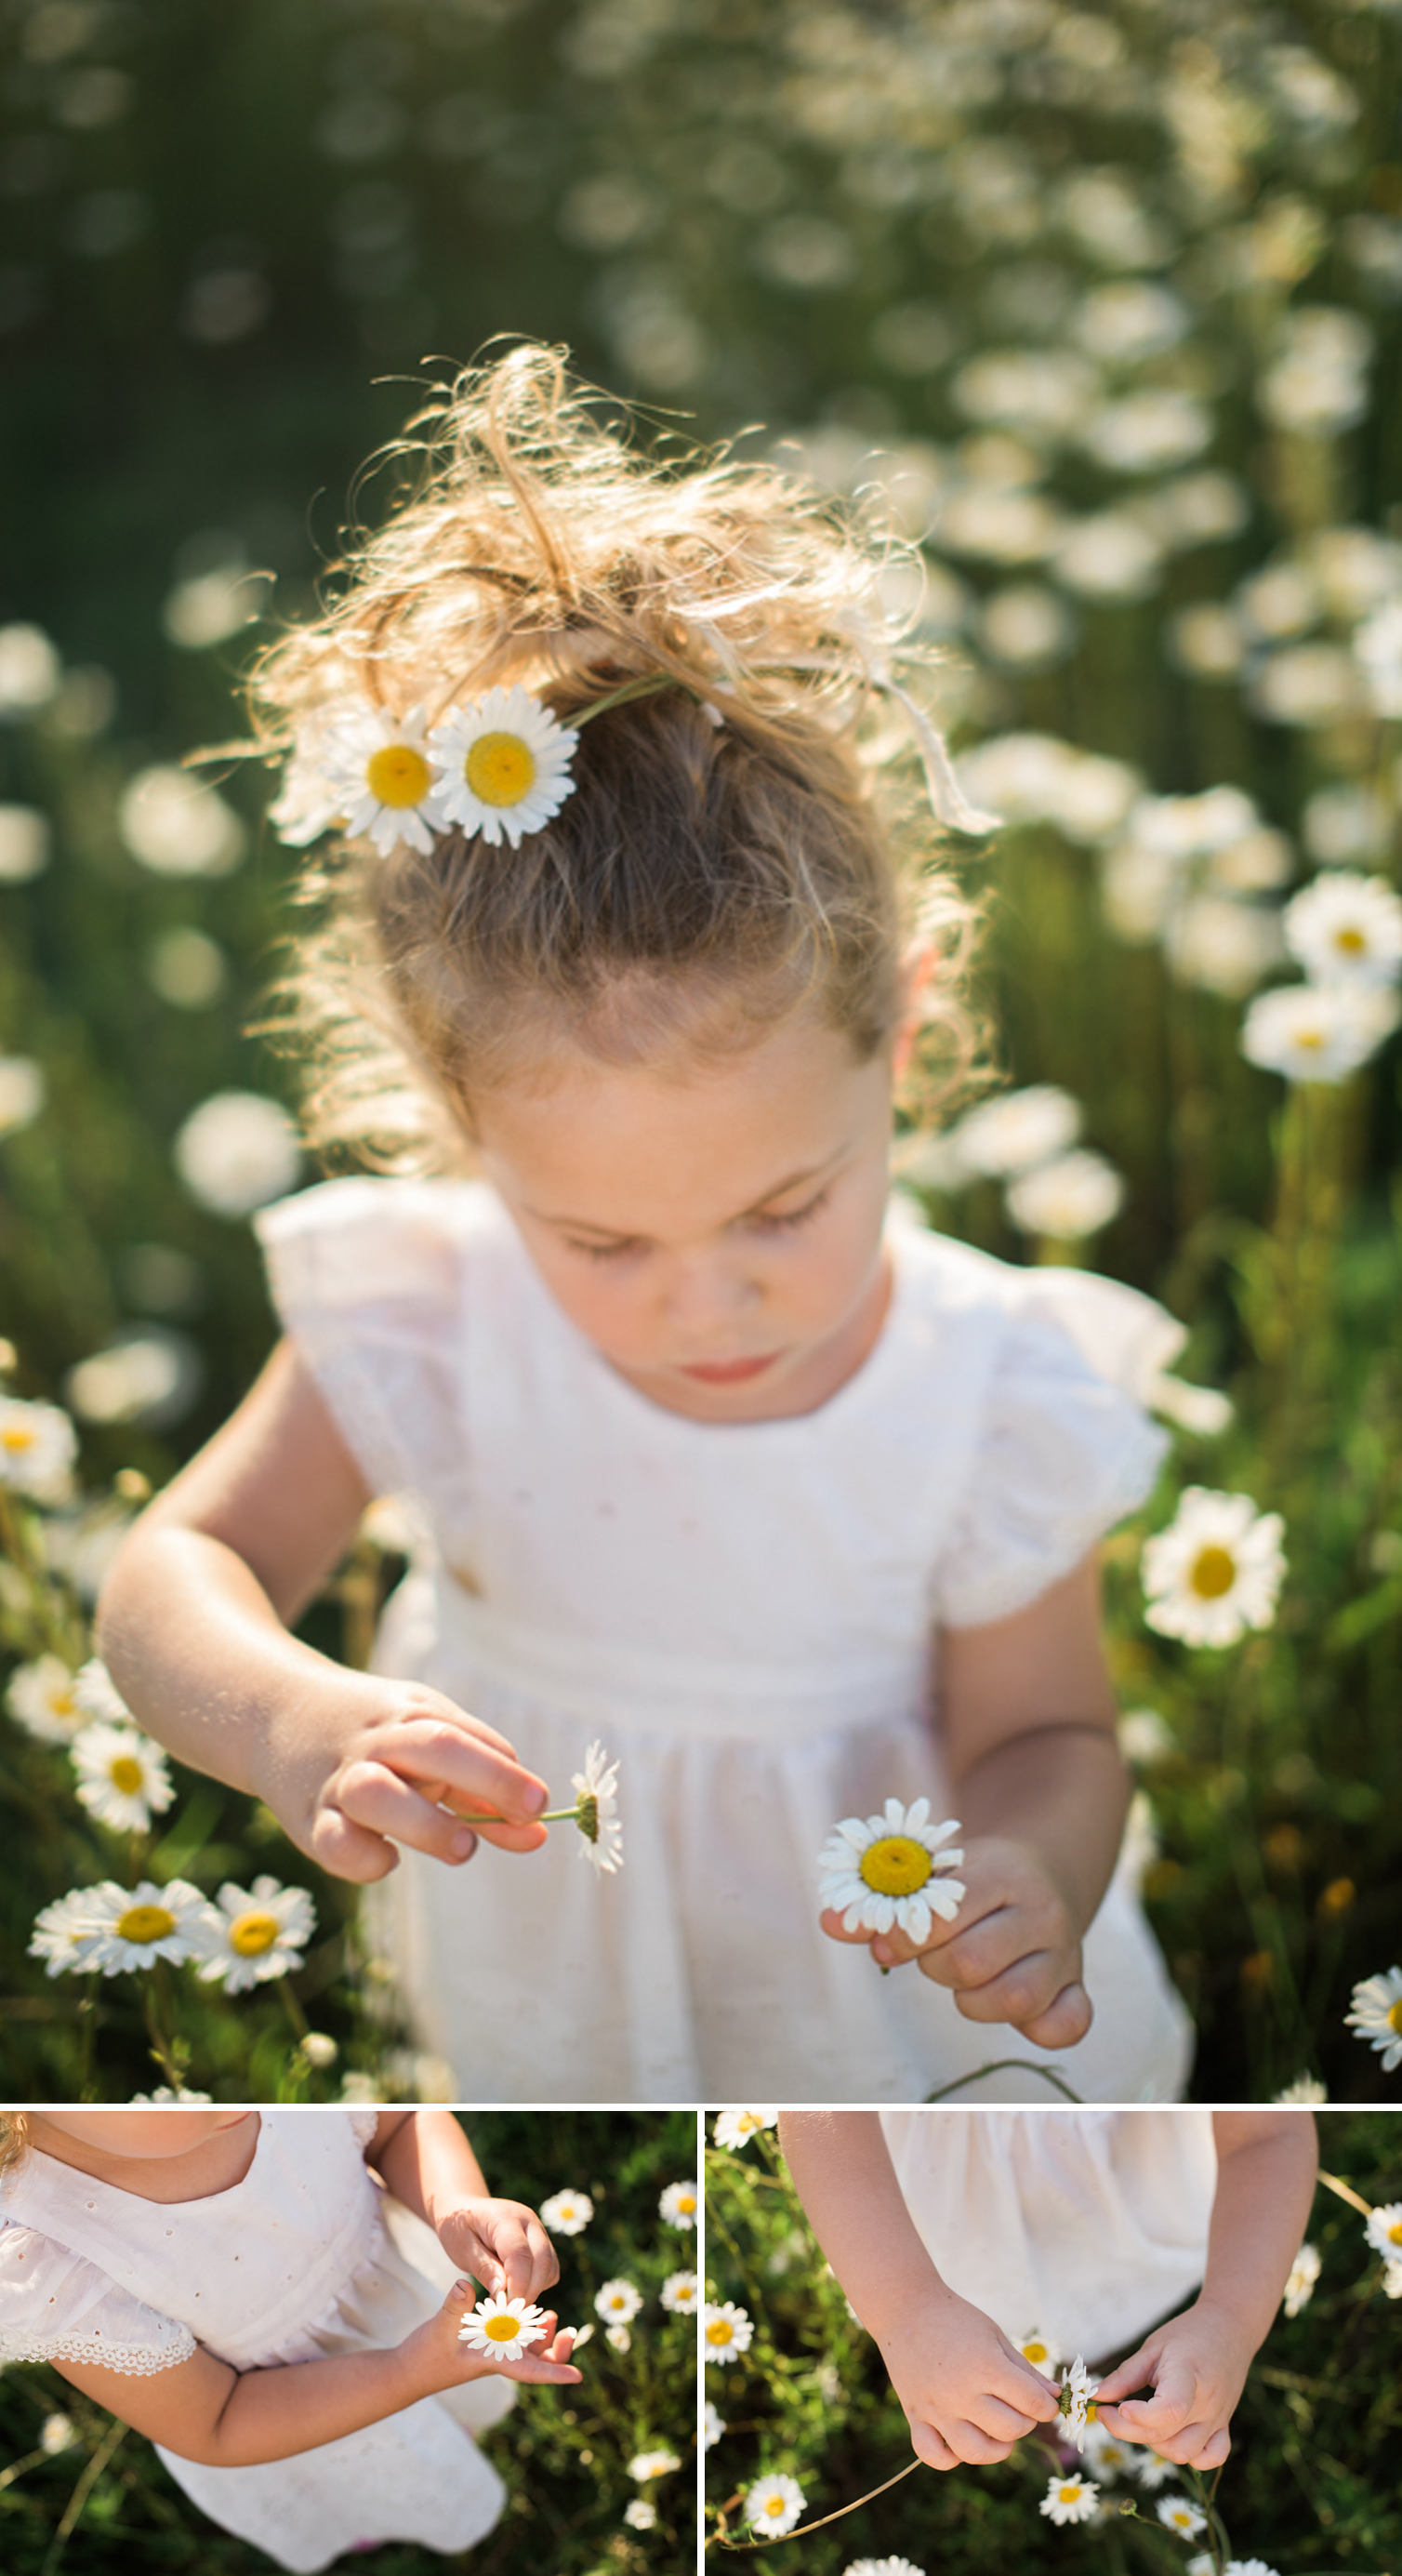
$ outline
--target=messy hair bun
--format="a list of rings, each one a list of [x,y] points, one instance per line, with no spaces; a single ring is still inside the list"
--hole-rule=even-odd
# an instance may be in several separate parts
[[[391,451],[414,470],[390,517],[336,565],[325,612],[281,637],[258,665],[251,697],[259,745],[304,763],[352,708],[431,728],[464,700],[521,685],[578,737],[567,800],[509,850],[457,824],[387,848],[340,833],[319,839],[294,891],[317,914],[261,1026],[302,1057],[308,1137],[390,1171],[463,1169],[475,1095],[508,1079],[547,1078],[563,1044],[611,1061],[704,1058],[743,1044],[805,1006],[869,1058],[903,1018],[906,955],[916,938],[938,953],[924,986],[927,1081],[942,1093],[969,1070],[977,1035],[960,990],[975,914],[950,875],[930,863],[931,807],[912,787],[911,732],[892,720],[892,657],[903,649],[886,605],[893,540],[799,478],[724,454],[644,455],[615,407],[569,384],[562,354],[526,346],[455,380]],[[581,718],[634,683],[646,691]]]

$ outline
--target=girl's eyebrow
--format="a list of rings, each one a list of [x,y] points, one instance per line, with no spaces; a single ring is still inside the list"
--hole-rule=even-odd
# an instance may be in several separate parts
[[[791,1173],[773,1185],[765,1194],[725,1222],[737,1223],[765,1211],[775,1199],[802,1185],[813,1182],[835,1170],[847,1153],[849,1144],[845,1141],[823,1163]],[[591,1221],[528,1208],[527,1212],[541,1222],[573,1232],[591,1234],[610,1240],[623,1242],[639,1240],[635,1234],[602,1227]]]

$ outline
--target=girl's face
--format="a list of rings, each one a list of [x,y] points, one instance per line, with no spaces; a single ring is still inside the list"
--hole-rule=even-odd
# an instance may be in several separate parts
[[[211,2137],[253,2116],[248,2111],[194,2107],[128,2107],[119,2109],[48,2112],[33,2115],[37,2144],[43,2145],[45,2132],[53,2131],[99,2154],[124,2159],[152,2159],[178,2156],[204,2145]]]
[[[610,1067],[579,1055],[550,1087],[506,1086],[474,1104],[480,1159],[512,1213],[540,1274],[567,1315],[625,1378],[659,1405],[702,1421],[751,1421],[806,1413],[824,1402],[858,1368],[879,1335],[890,1287],[882,1248],[891,1112],[891,1063],[884,1053],[860,1065],[842,1035],[796,1018],[744,1053],[667,1078],[645,1066]]]

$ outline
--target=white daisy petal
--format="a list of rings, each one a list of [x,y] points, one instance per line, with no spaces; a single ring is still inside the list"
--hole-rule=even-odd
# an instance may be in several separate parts
[[[525,2356],[532,2344],[542,2341],[546,2332],[545,2312],[521,2297],[506,2298],[495,2293],[478,2301],[475,2307],[463,2315],[457,2340],[494,2362],[515,2361]]]
[[[695,2182],[674,2182],[665,2188],[659,2199],[659,2214],[666,2223],[681,2230],[691,2230],[696,2224],[699,2196]]]
[[[732,2364],[747,2350],[753,2337],[754,2327],[747,2311],[732,2302],[706,2304],[702,2311],[703,2326],[702,2335],[706,2362],[724,2365]]]
[[[614,2277],[602,2285],[594,2300],[595,2311],[607,2324],[626,2328],[637,2315],[643,2304],[642,2296],[634,2284],[626,2279]]]
[[[1280,1546],[1285,1526],[1280,1514],[1258,1514],[1250,1497],[1189,1486],[1182,1495],[1174,1522],[1144,1544],[1140,1568],[1147,1600],[1146,1625],[1195,1645],[1226,1646],[1236,1643],[1247,1630],[1270,1628],[1287,1563]]]
[[[578,2191],[564,2190],[541,2203],[539,2214],[542,2223],[551,2234],[573,2235],[582,2232],[594,2215],[594,2205],[588,2194]]]
[[[1077,2473],[1053,2476],[1038,2510],[1059,2526],[1093,2520],[1099,2504],[1098,2487]]]
[[[315,1927],[315,1910],[307,1890],[284,1886],[270,1876],[259,1876],[248,1891],[226,1882],[220,1889],[217,1912],[213,1913],[211,1951],[198,1971],[202,1982],[221,1981],[226,1994],[242,1991],[300,1968]]]
[[[177,1963],[207,1955],[217,1916],[197,1887],[175,1879],[163,1887],[147,1881],[128,1891],[113,1881],[72,1892],[40,1911],[29,1947],[30,1955],[45,1958],[50,1977],[66,1972],[115,1974],[149,1968],[159,1956]]]
[[[617,1815],[617,1795],[618,1761],[609,1762],[600,1742],[590,1744],[582,1772],[571,1776],[580,1811],[576,1820],[584,1840],[585,1856],[598,1875],[613,1874],[622,1868],[623,1833]]]
[[[163,1813],[172,1803],[175,1793],[164,1750],[132,1724],[116,1725],[90,1722],[71,1742],[71,1754],[78,1781],[75,1794],[80,1805],[112,1831],[147,1833],[153,1814]]]
[[[1345,2023],[1382,2055],[1383,2071],[1391,2073],[1402,2061],[1402,1969],[1394,1965],[1390,1970],[1355,1984]]]
[[[774,2108],[747,2108],[719,2112],[714,2123],[713,2142],[716,2147],[731,2150],[739,2149],[756,2133],[777,2126],[778,2111]]]
[[[770,2537],[782,2537],[793,2528],[804,2507],[805,2499],[802,2490],[792,2477],[780,2474],[761,2478],[746,2493],[743,2509],[745,2519],[751,2528]]]
[[[435,770],[425,738],[423,712],[416,708],[401,720],[365,705],[348,710],[325,740],[318,771],[344,831],[353,838],[368,837],[384,857],[403,843],[426,855],[433,847]],[[320,815],[325,805],[310,809]]]

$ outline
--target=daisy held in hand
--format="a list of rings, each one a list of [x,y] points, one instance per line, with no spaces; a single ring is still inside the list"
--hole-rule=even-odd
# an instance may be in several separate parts
[[[478,2301],[475,2308],[464,2314],[457,2339],[497,2362],[517,2361],[525,2356],[531,2345],[545,2339],[547,2324],[546,2313],[525,2299],[494,2294]]]
[[[819,1892],[822,1908],[841,1912],[845,1930],[885,1933],[898,1928],[917,1942],[927,1938],[934,1917],[952,1922],[967,1889],[951,1874],[963,1861],[962,1849],[942,1849],[960,1830],[957,1820],[929,1826],[929,1800],[920,1797],[907,1808],[896,1798],[887,1798],[882,1816],[846,1819],[835,1828],[821,1854]]]

